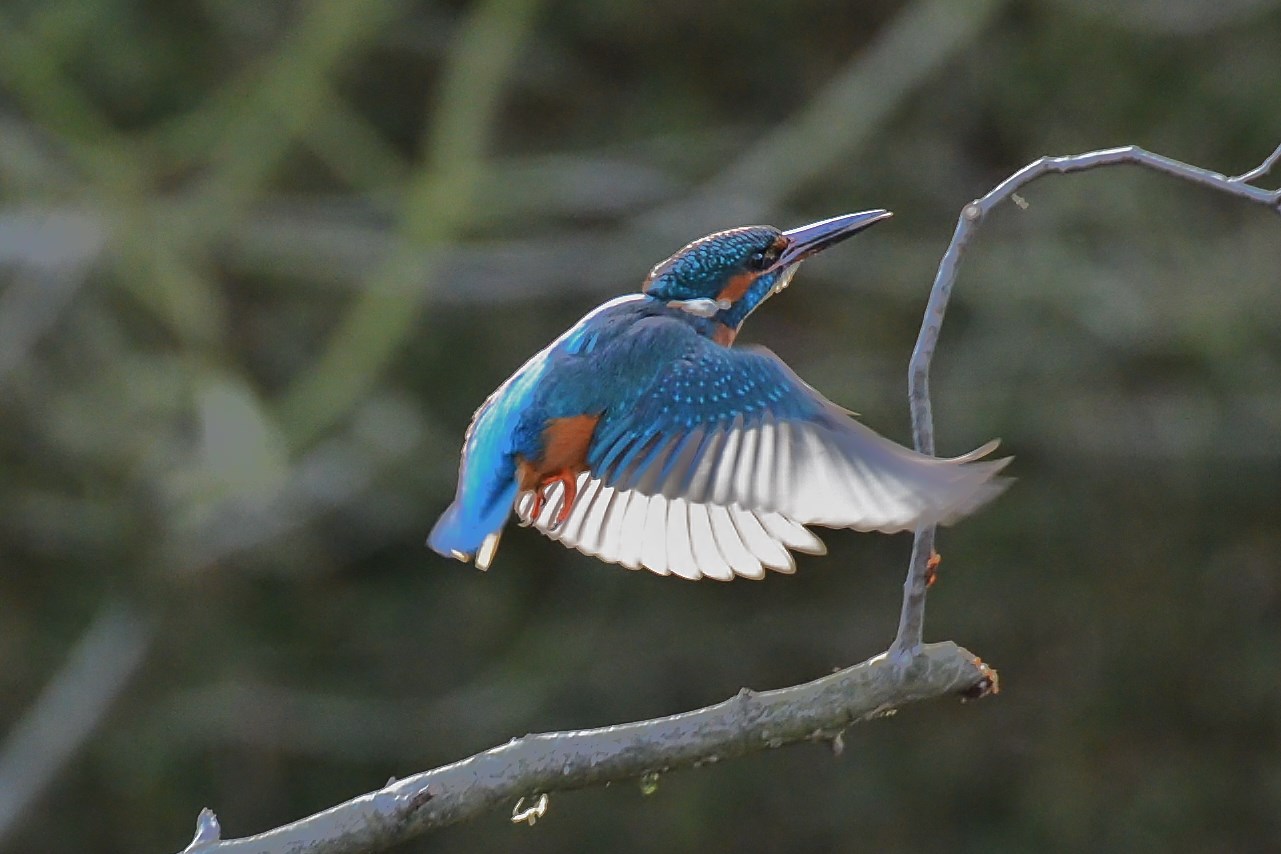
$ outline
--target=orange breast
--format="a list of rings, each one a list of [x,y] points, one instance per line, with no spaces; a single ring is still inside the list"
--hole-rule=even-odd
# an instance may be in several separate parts
[[[575,416],[550,420],[543,433],[544,450],[540,460],[521,460],[518,469],[519,486],[522,490],[534,488],[548,478],[567,471],[576,474],[586,469],[586,456],[594,430],[600,418],[599,414]]]

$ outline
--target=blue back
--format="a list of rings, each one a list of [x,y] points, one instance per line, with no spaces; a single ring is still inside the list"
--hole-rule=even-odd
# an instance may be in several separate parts
[[[516,473],[517,457],[534,460],[542,456],[542,432],[551,419],[602,412],[619,395],[631,387],[631,372],[638,368],[649,374],[661,360],[649,359],[644,365],[627,359],[628,376],[617,376],[590,355],[628,329],[637,317],[663,311],[660,302],[638,294],[611,300],[587,315],[553,343],[530,359],[479,408],[465,437],[456,498],[431,531],[427,544],[440,553],[472,555],[488,535],[501,529],[509,517],[517,492]]]

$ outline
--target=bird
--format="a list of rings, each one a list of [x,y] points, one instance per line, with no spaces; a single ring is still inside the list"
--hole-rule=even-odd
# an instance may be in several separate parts
[[[809,525],[891,533],[957,521],[997,496],[1010,480],[999,475],[1010,459],[988,459],[996,441],[949,460],[923,455],[879,435],[801,379],[777,355],[760,346],[733,346],[744,321],[769,298],[787,288],[802,261],[890,217],[890,211],[878,209],[838,216],[786,231],[765,225],[722,230],[691,242],[652,269],[638,292],[616,298],[597,307],[516,371],[477,409],[465,434],[455,498],[437,521],[426,542],[436,552],[488,570],[510,516],[571,548],[624,567],[690,579],[764,578],[766,571],[795,572],[794,553],[823,554],[826,548]]]

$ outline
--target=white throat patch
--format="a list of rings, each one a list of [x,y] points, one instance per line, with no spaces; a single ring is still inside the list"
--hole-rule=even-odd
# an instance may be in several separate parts
[[[728,309],[731,305],[730,300],[703,298],[698,298],[687,300],[671,300],[666,305],[671,308],[677,308],[700,317],[711,318],[720,311]]]

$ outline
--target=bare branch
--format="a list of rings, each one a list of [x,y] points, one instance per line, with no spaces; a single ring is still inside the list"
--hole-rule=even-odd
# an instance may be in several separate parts
[[[247,854],[253,852],[332,854],[378,850],[434,828],[458,822],[498,805],[515,802],[520,798],[576,789],[719,761],[803,741],[838,742],[840,734],[848,725],[887,715],[906,704],[948,695],[978,697],[996,691],[996,674],[970,653],[950,642],[925,646],[907,668],[891,666],[885,654],[806,684],[759,693],[745,689],[722,703],[678,715],[598,729],[529,735],[456,763],[410,777],[288,825],[252,837],[218,841],[218,824],[212,813],[202,812],[195,839],[183,854]]]
[[[1234,178],[1154,154],[1134,145],[1061,157],[1042,157],[1017,171],[982,197],[967,204],[961,211],[951,242],[941,260],[927,304],[918,338],[909,365],[909,392],[915,448],[922,453],[934,455],[935,449],[929,382],[929,370],[948,303],[965,252],[985,217],[998,205],[1015,196],[1022,187],[1046,175],[1075,173],[1112,165],[1136,165],[1260,204],[1281,213],[1281,189],[1265,190],[1248,183],[1268,173],[1281,157],[1281,145],[1257,168]],[[890,655],[901,663],[909,660],[921,646],[928,573],[927,563],[934,552],[935,528],[917,530],[904,587],[904,598],[898,631]]]

